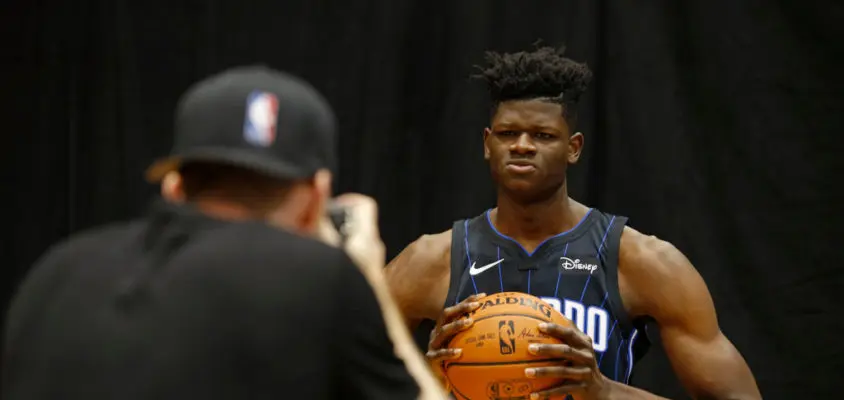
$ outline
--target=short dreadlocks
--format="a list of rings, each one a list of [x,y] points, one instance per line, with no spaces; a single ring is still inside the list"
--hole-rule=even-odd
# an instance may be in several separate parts
[[[509,53],[485,52],[485,59],[488,64],[484,67],[478,66],[481,72],[473,77],[485,80],[492,102],[493,113],[503,101],[537,99],[557,103],[563,105],[563,115],[572,126],[576,121],[576,106],[592,78],[592,73],[585,63],[579,63],[563,56],[565,48],[537,47],[534,51]]]

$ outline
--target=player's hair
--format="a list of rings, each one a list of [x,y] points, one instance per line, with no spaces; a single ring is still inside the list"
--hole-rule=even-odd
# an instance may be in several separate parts
[[[278,180],[250,170],[235,166],[217,163],[199,162],[192,162],[182,165],[179,172],[187,201],[191,201],[203,196],[212,195],[240,204],[249,209],[257,216],[264,217],[285,201],[292,182]]]
[[[592,79],[592,72],[585,63],[579,63],[563,56],[566,47],[555,48],[546,46],[540,47],[537,42],[535,50],[510,53],[501,53],[489,51],[485,53],[486,66],[476,66],[481,72],[472,76],[485,81],[492,103],[493,114],[500,103],[505,101],[537,99],[562,104],[563,115],[572,126],[576,121],[576,106]]]

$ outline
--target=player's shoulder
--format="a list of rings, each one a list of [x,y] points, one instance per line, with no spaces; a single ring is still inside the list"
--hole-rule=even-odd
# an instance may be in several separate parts
[[[409,247],[412,247],[414,252],[418,252],[422,254],[428,254],[432,256],[441,255],[448,252],[450,250],[452,239],[452,231],[450,228],[449,230],[437,233],[429,234],[424,234],[418,237]]]
[[[388,264],[385,269],[385,275],[390,285],[405,284],[412,281],[418,282],[442,275],[449,271],[451,258],[450,254],[452,231],[448,230],[438,233],[421,235],[407,246],[392,260]]]
[[[676,300],[678,295],[674,290],[684,290],[682,282],[686,282],[686,277],[695,270],[682,253],[671,242],[638,231],[632,227],[626,226],[622,232],[619,249],[618,270],[619,289],[626,308],[632,316],[649,315],[653,316],[666,296]]]
[[[682,252],[672,243],[656,236],[643,233],[627,225],[622,232],[619,248],[619,268],[630,274],[639,273],[653,276],[668,275],[680,264],[688,264],[688,260]]]
[[[426,270],[443,265],[448,265],[450,260],[450,253],[452,237],[452,229],[442,232],[422,235],[408,245],[397,258],[396,261],[401,261],[402,267],[409,267]]]
[[[439,313],[447,295],[448,281],[450,274],[450,254],[452,231],[448,230],[440,233],[422,235],[412,242],[396,257],[385,268],[385,279],[396,301],[404,315],[411,320],[426,318],[434,318]]]

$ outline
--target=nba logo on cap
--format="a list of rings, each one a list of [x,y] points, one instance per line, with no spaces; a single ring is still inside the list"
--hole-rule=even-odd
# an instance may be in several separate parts
[[[260,91],[253,91],[247,98],[246,116],[244,130],[244,136],[247,142],[254,145],[264,147],[272,145],[276,137],[276,130],[278,106],[278,99],[274,94]]]

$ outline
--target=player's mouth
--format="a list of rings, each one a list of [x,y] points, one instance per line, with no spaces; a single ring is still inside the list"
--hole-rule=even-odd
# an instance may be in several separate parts
[[[536,170],[537,168],[535,164],[529,161],[523,160],[514,160],[506,163],[505,167],[508,171],[519,174],[524,174],[532,172]]]

